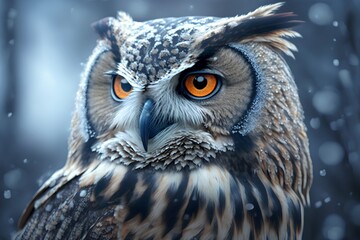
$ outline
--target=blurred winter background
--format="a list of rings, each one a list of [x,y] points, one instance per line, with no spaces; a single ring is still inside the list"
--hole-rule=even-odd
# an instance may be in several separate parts
[[[151,0],[114,1],[74,0],[53,1],[49,0],[2,0],[0,4],[0,189],[0,239],[8,239],[15,230],[18,219],[26,204],[42,182],[65,163],[71,115],[76,91],[83,65],[95,45],[96,36],[90,27],[90,23],[107,16],[115,16],[117,10],[123,10],[131,14],[136,21],[162,17],[192,15],[232,16],[250,11],[261,5],[276,2],[261,0],[256,1],[238,0]],[[311,194],[311,207],[306,210],[304,239],[360,239],[360,67],[360,0],[325,0],[321,1],[307,0],[292,0],[287,2],[281,11],[295,11],[306,23],[296,28],[304,37],[294,40],[299,49],[295,60],[286,58],[294,73],[305,112],[314,169],[314,182]]]

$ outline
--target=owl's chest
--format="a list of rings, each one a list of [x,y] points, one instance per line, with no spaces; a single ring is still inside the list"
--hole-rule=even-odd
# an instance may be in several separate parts
[[[229,233],[233,220],[234,205],[228,197],[230,191],[229,174],[215,167],[191,172],[163,172],[141,171],[125,171],[118,169],[111,174],[99,179],[94,186],[92,201],[96,206],[98,200],[113,203],[114,217],[121,227],[121,235],[123,239],[161,239],[190,239],[194,238],[208,239],[225,238]]]
[[[95,185],[92,200],[95,205],[99,202],[105,202],[112,205],[113,216],[118,225],[118,234],[124,239],[233,239],[254,237],[259,240],[266,236],[273,236],[277,238],[284,238],[288,235],[287,231],[292,230],[294,235],[297,228],[301,228],[301,222],[294,222],[289,225],[285,219],[288,215],[278,194],[266,185],[261,183],[261,179],[234,178],[228,171],[216,166],[209,166],[190,172],[161,172],[116,170],[100,179]],[[302,209],[298,208],[297,210],[301,213]]]

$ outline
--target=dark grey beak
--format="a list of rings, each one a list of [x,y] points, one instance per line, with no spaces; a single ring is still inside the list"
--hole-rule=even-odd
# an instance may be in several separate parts
[[[161,122],[154,118],[154,101],[151,99],[147,99],[144,104],[143,107],[142,111],[140,115],[139,122],[140,135],[145,151],[149,150],[148,149],[148,140],[154,137],[160,132],[169,126],[173,124],[172,123],[167,121],[165,122],[161,121]]]

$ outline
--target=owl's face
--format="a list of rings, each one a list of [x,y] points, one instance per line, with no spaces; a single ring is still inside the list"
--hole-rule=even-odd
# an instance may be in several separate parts
[[[171,142],[176,143],[190,141],[202,142],[215,150],[222,150],[230,149],[234,146],[230,136],[232,128],[238,121],[250,104],[255,80],[252,75],[251,67],[240,54],[233,48],[229,46],[218,50],[209,56],[200,59],[192,64],[187,63],[181,68],[173,68],[159,80],[139,79],[135,72],[131,72],[124,66],[119,68],[111,61],[112,57],[111,51],[100,54],[98,61],[99,73],[94,75],[96,82],[93,86],[89,86],[88,94],[95,97],[88,99],[89,120],[92,124],[93,130],[101,136],[105,134],[104,139],[114,138],[118,141],[123,141],[130,145],[133,151],[141,154],[155,156]]]
[[[119,14],[118,18],[108,18],[97,22],[94,26],[100,36],[98,44],[89,60],[79,89],[71,139],[70,157],[78,156],[80,162],[88,162],[94,159],[126,165],[134,169],[149,168],[157,170],[177,170],[198,168],[210,162],[220,164],[231,169],[255,171],[268,171],[269,178],[273,177],[271,171],[283,171],[278,181],[286,181],[295,182],[294,175],[304,175],[306,170],[288,166],[281,166],[282,159],[275,159],[274,151],[284,152],[286,160],[300,158],[309,158],[308,153],[300,153],[298,146],[307,146],[307,142],[301,107],[298,99],[296,87],[286,63],[280,56],[281,51],[290,55],[296,48],[282,37],[293,37],[298,35],[287,28],[297,24],[291,14],[271,14],[281,5],[277,4],[266,8],[261,8],[247,15],[231,18],[208,18],[191,17],[160,19],[146,22],[136,22],[124,14]],[[298,191],[302,192],[309,183],[303,183]]]

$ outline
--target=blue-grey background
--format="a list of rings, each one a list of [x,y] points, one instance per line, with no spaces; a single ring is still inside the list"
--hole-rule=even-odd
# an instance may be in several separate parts
[[[71,115],[73,109],[75,94],[83,66],[96,43],[96,35],[90,27],[90,23],[107,16],[115,16],[118,10],[126,11],[137,21],[163,17],[193,15],[232,16],[250,11],[261,5],[276,2],[261,0],[256,1],[242,0],[134,0],[128,1],[96,0],[2,0],[0,4],[0,215],[0,239],[8,239],[15,230],[17,221],[23,209],[41,183],[53,172],[65,164]],[[293,0],[287,1],[281,11],[294,11],[306,23],[296,28],[304,37],[292,41],[300,48],[295,60],[285,57],[294,73],[303,105],[305,111],[314,169],[314,183],[311,193],[311,207],[306,210],[304,239],[360,239],[360,67],[360,0]]]

